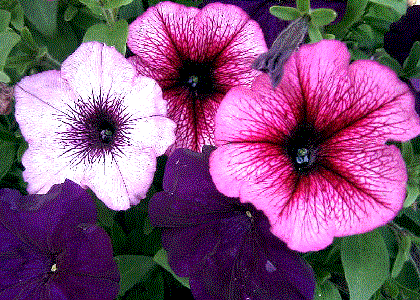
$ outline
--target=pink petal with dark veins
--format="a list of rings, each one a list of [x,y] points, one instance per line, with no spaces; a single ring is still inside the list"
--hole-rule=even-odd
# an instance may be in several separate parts
[[[217,3],[208,5],[201,10],[193,7],[186,7],[182,5],[170,2],[162,2],[150,8],[130,25],[127,44],[135,55],[128,60],[136,67],[138,73],[145,76],[151,77],[157,81],[163,90],[163,98],[168,101],[168,116],[177,123],[176,142],[172,149],[184,147],[200,152],[204,144],[214,144],[214,116],[221,101],[229,89],[234,86],[250,86],[252,82],[261,72],[254,70],[250,67],[254,59],[267,50],[262,31],[257,23],[251,19],[243,10],[236,6]],[[198,83],[193,88],[188,84],[190,76],[197,76]]]
[[[399,140],[406,141],[420,134],[420,120],[414,110],[414,99],[408,87],[400,81],[391,70],[372,61],[358,61],[348,66],[349,56],[344,43],[336,41],[323,41],[318,43],[304,46],[286,62],[284,76],[278,88],[273,91],[267,74],[258,77],[250,90],[244,87],[233,88],[224,98],[216,115],[216,144],[220,147],[210,156],[210,172],[218,190],[230,197],[240,197],[241,202],[250,202],[266,214],[272,227],[272,232],[286,242],[290,248],[300,251],[314,251],[327,247],[334,237],[363,233],[385,224],[396,216],[405,199],[407,175],[403,159],[395,146],[384,145],[387,140]],[[304,170],[296,167],[296,156],[291,155],[295,142],[298,148],[308,148],[314,161]],[[298,124],[311,129],[306,131],[298,130]],[[305,138],[309,146],[305,146]]]

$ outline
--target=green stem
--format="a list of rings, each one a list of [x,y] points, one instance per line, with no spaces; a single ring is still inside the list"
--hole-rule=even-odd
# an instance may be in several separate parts
[[[58,70],[62,69],[61,68],[61,63],[55,59],[47,52],[42,56],[42,57],[40,61],[41,64],[43,62],[49,65],[55,69]]]

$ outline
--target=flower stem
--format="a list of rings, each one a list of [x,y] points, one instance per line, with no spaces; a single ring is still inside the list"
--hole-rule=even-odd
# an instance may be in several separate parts
[[[57,60],[52,57],[47,51],[42,57],[40,61],[41,62],[43,62],[49,65],[55,69],[58,70],[62,69],[61,68],[61,63]]]
[[[116,21],[116,11],[111,9],[106,9],[104,8],[104,4],[103,0],[98,0],[99,4],[101,7],[101,9],[105,18],[105,20],[108,26],[112,26]]]

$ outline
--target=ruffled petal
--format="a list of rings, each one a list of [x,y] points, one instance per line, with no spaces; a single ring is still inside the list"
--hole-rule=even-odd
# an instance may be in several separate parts
[[[125,92],[131,90],[132,81],[136,74],[135,69],[115,48],[106,46],[98,42],[88,42],[83,44],[71,55],[63,62],[61,70],[61,77],[67,81],[79,98],[86,100],[95,95],[101,94],[110,97],[114,96],[119,97],[123,97]]]

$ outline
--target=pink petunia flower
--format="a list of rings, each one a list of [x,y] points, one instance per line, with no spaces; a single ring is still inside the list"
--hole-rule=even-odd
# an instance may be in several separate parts
[[[176,142],[172,149],[184,147],[199,152],[204,144],[214,145],[214,117],[218,107],[224,96],[231,87],[241,85],[250,86],[252,82],[261,72],[251,69],[252,62],[261,54],[267,51],[263,34],[257,22],[252,20],[243,10],[236,6],[217,3],[208,5],[201,9],[193,8],[170,2],[162,2],[150,8],[130,24],[127,45],[135,55],[129,59],[136,67],[139,74],[153,78],[158,82],[163,91],[163,98],[168,101],[168,117],[177,123]]]
[[[406,141],[420,134],[420,120],[414,109],[414,99],[407,85],[401,82],[390,69],[373,61],[361,60],[349,65],[350,55],[342,42],[325,40],[318,43],[302,46],[298,52],[294,53],[285,65],[284,76],[276,90],[272,89],[269,77],[265,74],[257,78],[250,89],[239,87],[231,89],[223,100],[217,113],[215,135],[218,148],[210,157],[210,172],[218,190],[229,197],[240,197],[241,202],[249,202],[266,214],[270,222],[272,232],[287,243],[290,248],[302,252],[322,249],[329,245],[335,236],[343,236],[363,233],[385,224],[396,216],[405,199],[407,174],[401,154],[395,146],[384,144],[389,140]]]
[[[152,182],[156,166],[156,157],[163,154],[175,139],[175,123],[166,117],[166,102],[162,98],[161,89],[153,79],[137,75],[133,66],[119,53],[113,48],[97,42],[83,43],[76,51],[63,62],[61,71],[49,71],[23,78],[15,87],[16,108],[16,117],[23,135],[29,146],[22,159],[25,170],[22,177],[28,182],[28,193],[46,193],[53,185],[69,179],[85,188],[89,188],[109,207],[116,210],[122,210],[138,203],[145,195]]]

